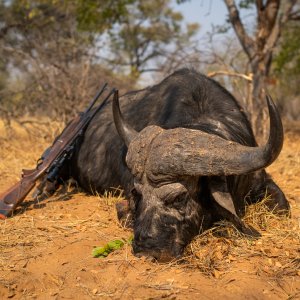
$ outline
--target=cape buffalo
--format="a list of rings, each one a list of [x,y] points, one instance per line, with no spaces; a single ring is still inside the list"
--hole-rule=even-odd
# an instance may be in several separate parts
[[[195,235],[211,226],[215,222],[224,218],[231,221],[241,232],[251,236],[260,235],[256,230],[244,224],[240,218],[244,215],[246,203],[252,203],[262,198],[266,192],[271,196],[267,206],[277,212],[289,212],[289,205],[283,193],[266,172],[264,168],[272,163],[280,153],[283,142],[283,130],[279,114],[271,98],[267,97],[270,120],[270,128],[269,139],[263,147],[257,145],[248,119],[235,98],[217,82],[191,69],[181,69],[170,75],[158,84],[145,89],[128,93],[120,98],[120,109],[117,94],[114,99],[112,113],[111,104],[107,106],[95,116],[86,131],[78,153],[74,156],[72,175],[85,190],[101,192],[107,189],[120,187],[125,191],[133,221],[134,237],[133,250],[136,255],[152,256],[159,260],[167,260],[181,255],[185,247]]]

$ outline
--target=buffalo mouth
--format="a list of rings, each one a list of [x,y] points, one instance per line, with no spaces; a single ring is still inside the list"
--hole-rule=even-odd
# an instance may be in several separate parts
[[[168,262],[177,258],[181,257],[184,251],[185,245],[178,243],[172,242],[172,246],[168,245],[164,248],[156,246],[160,243],[160,239],[156,239],[144,237],[143,239],[133,240],[132,245],[133,253],[135,256],[140,258],[143,257],[149,258],[160,262]],[[134,224],[132,216],[132,213],[130,209],[127,201],[119,201],[116,205],[117,213],[119,221],[124,226],[128,228],[134,228]],[[167,241],[167,237],[162,240]],[[172,238],[169,240],[173,240]]]
[[[166,263],[179,258],[182,256],[184,250],[184,246],[176,246],[171,249],[162,249],[148,248],[141,246],[133,240],[133,253],[136,257],[140,258],[144,257],[148,259],[157,261],[162,263]]]

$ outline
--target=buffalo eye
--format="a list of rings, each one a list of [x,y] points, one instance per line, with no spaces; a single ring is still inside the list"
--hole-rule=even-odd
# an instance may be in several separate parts
[[[142,195],[138,192],[136,188],[132,188],[131,192],[129,193],[131,193],[131,197],[129,197],[133,200],[131,201],[130,202],[130,206],[131,210],[135,210],[142,197]]]
[[[155,192],[157,197],[161,199],[167,206],[176,208],[178,207],[182,207],[186,202],[188,198],[189,194],[189,193],[185,186],[178,182],[174,182],[176,183],[171,183],[160,186],[162,187],[157,188]]]
[[[134,188],[132,188],[131,193],[131,195],[135,198],[137,198],[141,196],[140,192],[139,194],[138,191]]]
[[[172,199],[169,199],[168,204],[168,205],[177,209],[180,209],[185,206],[188,196],[188,193],[182,193],[178,195],[174,198]]]

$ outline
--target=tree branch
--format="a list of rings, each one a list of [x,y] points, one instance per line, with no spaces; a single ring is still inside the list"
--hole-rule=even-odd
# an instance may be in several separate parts
[[[300,10],[296,10],[298,11],[291,12],[289,16],[289,20],[297,21],[300,20]]]
[[[224,0],[225,3],[227,7],[228,8],[230,21],[242,46],[249,59],[252,60],[255,55],[255,44],[253,40],[246,32],[243,24],[240,19],[239,12],[237,8],[234,0]]]
[[[142,69],[141,68],[140,73],[153,72],[161,72],[162,70],[162,68],[150,68],[146,69]]]
[[[214,77],[219,75],[223,75],[233,77],[238,77],[244,79],[249,82],[252,82],[253,76],[253,74],[251,73],[248,75],[243,74],[234,72],[222,71],[221,69],[220,71],[216,71],[208,73],[207,76],[210,77]]]
[[[264,55],[274,48],[281,34],[282,29],[284,24],[290,20],[290,16],[293,8],[297,1],[298,0],[291,0],[286,2],[284,9],[281,15],[277,19],[275,24],[270,35],[269,36],[264,47],[263,51]]]
[[[262,53],[267,42],[267,40],[271,34],[276,24],[276,22],[279,10],[280,4],[280,0],[267,0],[266,4],[264,6],[261,0],[256,0],[257,12],[258,22],[257,20],[256,44],[256,48],[258,53]]]

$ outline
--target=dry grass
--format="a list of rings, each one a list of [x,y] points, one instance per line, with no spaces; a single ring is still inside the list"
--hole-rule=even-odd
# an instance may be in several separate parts
[[[209,279],[230,281],[236,273],[241,272],[280,286],[284,282],[292,280],[299,283],[300,274],[300,134],[295,129],[287,132],[285,146],[279,160],[270,168],[270,172],[289,198],[292,209],[292,217],[279,217],[268,210],[264,203],[267,199],[258,204],[248,207],[244,221],[258,230],[263,236],[256,240],[247,239],[228,223],[222,222],[199,236],[187,247],[184,258],[166,264],[159,264],[139,260],[132,256],[130,246],[125,247],[101,261],[102,267],[110,273],[113,264],[118,264],[117,272],[127,268],[137,269],[140,264],[144,270],[139,271],[139,276],[163,278],[163,274],[187,272],[195,269]],[[0,297],[1,295],[1,284],[8,289],[8,296],[18,294],[14,284],[22,285],[11,274],[25,271],[29,262],[42,260],[46,256],[58,253],[69,247],[89,242],[88,254],[84,254],[76,264],[82,268],[89,269],[85,266],[93,246],[99,246],[100,241],[108,241],[118,237],[127,239],[133,234],[118,223],[115,211],[115,203],[123,198],[114,194],[88,196],[70,186],[66,186],[66,193],[57,195],[41,203],[33,203],[29,200],[21,209],[26,212],[0,223]],[[45,121],[45,126],[40,124],[34,131],[34,135],[29,135],[27,130],[14,123],[13,132],[7,132],[0,122],[0,191],[4,190],[19,178],[21,168],[34,168],[37,159],[62,128],[62,124],[52,123]],[[168,297],[185,291],[186,287],[169,281],[144,282],[142,286],[145,290],[169,291]],[[113,283],[100,290],[78,283],[78,288],[89,297],[100,296],[113,298],[122,295]],[[61,288],[67,285],[77,284],[77,276],[70,282],[71,274],[63,276],[58,273],[49,277],[47,283]],[[297,288],[283,294],[290,299],[300,296],[300,283]],[[27,290],[21,296],[32,297],[37,293]],[[28,123],[30,131],[33,123]],[[62,266],[68,263],[63,261]]]
[[[62,130],[64,126],[62,123],[57,122],[45,119],[41,121],[41,120],[30,119],[30,121],[22,120],[18,122],[13,122],[11,128],[6,128],[3,122],[0,119],[0,177],[6,180],[1,180],[0,187],[1,189],[4,182],[7,186],[8,181],[15,181],[19,179],[22,168],[29,169],[35,168],[37,159],[39,158],[45,149],[51,145],[54,139]]]
[[[262,202],[248,207],[244,220],[246,224],[253,225],[263,236],[256,240],[245,237],[229,223],[224,221],[213,228],[200,235],[191,243],[186,252],[187,258],[192,266],[196,266],[205,274],[209,276],[219,277],[229,271],[233,262],[243,260],[252,260],[254,263],[254,267],[258,273],[263,273],[268,276],[274,278],[279,278],[285,276],[300,276],[300,223],[298,218],[281,217],[270,212],[265,204],[266,198]],[[251,258],[256,257],[255,261]]]

